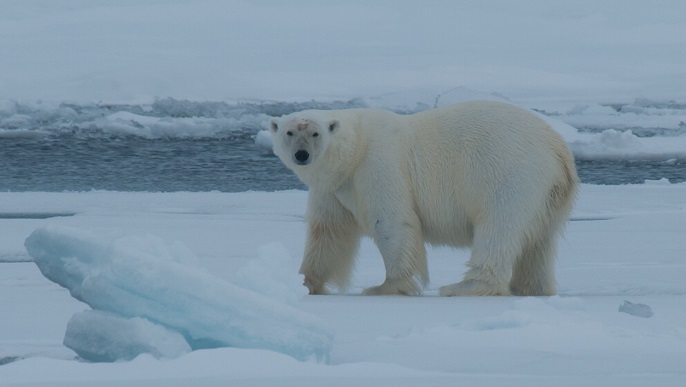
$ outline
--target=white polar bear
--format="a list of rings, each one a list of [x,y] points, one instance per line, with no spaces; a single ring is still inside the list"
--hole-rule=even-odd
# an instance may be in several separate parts
[[[461,282],[440,288],[440,294],[446,296],[489,295],[551,295],[556,292],[555,267],[556,241],[570,213],[579,183],[573,158],[563,139],[542,120],[529,111],[505,103],[475,101],[408,115],[368,109],[297,112],[271,121],[275,154],[309,187],[306,245],[301,270],[311,294],[326,294],[328,284],[343,290],[348,285],[361,236],[371,236],[380,250],[386,268],[386,278],[382,285],[364,290],[367,295],[390,294],[418,295],[429,280],[424,243],[472,247],[468,270]]]

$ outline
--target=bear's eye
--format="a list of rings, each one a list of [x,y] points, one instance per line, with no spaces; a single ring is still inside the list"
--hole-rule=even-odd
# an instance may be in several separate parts
[[[315,132],[315,134],[314,132],[312,136],[314,137],[318,137],[319,135],[319,133]]]
[[[293,132],[291,131],[287,131],[287,135],[289,136],[293,136]]]

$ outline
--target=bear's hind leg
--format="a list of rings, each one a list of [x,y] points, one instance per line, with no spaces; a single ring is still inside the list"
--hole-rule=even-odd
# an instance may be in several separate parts
[[[438,292],[442,296],[503,296],[510,295],[509,284],[514,263],[521,250],[521,243],[515,238],[507,238],[508,232],[501,224],[490,223],[496,226],[491,228],[479,227],[475,229],[472,251],[468,265],[469,269],[461,282],[441,287]]]
[[[539,240],[534,242],[530,242],[526,244],[513,269],[512,278],[510,282],[510,290],[513,295],[522,296],[548,296],[556,294],[555,263],[556,241],[556,237],[555,233],[550,233]]]

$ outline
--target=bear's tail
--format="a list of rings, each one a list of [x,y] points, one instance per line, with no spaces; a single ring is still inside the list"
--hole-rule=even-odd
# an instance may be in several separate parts
[[[566,221],[572,211],[572,207],[578,194],[579,183],[579,179],[575,165],[574,157],[566,146],[555,149],[555,154],[562,170],[562,178],[554,183],[550,191],[547,206],[553,222],[558,221],[562,224]],[[553,219],[559,216],[564,219]]]

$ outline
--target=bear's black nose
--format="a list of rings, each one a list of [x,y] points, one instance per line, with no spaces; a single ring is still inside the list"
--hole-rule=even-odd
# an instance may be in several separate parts
[[[295,153],[295,158],[299,163],[304,164],[308,161],[309,157],[309,153],[305,150],[300,150]]]

